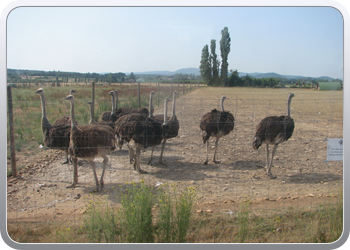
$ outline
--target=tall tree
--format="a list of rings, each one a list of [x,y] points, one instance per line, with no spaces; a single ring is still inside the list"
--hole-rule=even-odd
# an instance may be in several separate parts
[[[211,85],[211,67],[209,57],[209,52],[208,45],[205,45],[202,50],[202,52],[200,64],[200,72],[205,84]]]
[[[222,37],[220,41],[220,47],[222,60],[221,69],[221,82],[223,86],[227,86],[228,66],[228,55],[230,51],[230,43],[231,41],[227,26],[221,32]]]
[[[217,61],[217,55],[215,51],[216,49],[216,40],[214,39],[212,39],[210,49],[211,49],[210,62],[212,70],[212,85],[217,86],[215,85],[219,85],[219,70],[220,63],[218,59]]]

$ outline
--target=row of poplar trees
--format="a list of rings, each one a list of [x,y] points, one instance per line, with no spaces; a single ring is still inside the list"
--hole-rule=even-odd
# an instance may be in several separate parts
[[[221,62],[217,59],[217,55],[215,51],[216,49],[216,40],[214,39],[211,40],[210,49],[210,54],[208,45],[205,45],[202,51],[201,59],[200,64],[200,72],[204,82],[205,83],[210,86],[228,86],[228,55],[230,51],[230,45],[231,39],[227,27],[220,31],[222,36],[220,42]],[[219,70],[221,64],[220,75],[219,74]]]

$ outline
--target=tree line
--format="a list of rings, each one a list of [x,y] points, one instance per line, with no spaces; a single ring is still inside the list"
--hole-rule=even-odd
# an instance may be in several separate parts
[[[30,70],[7,69],[7,81],[16,83],[25,82],[68,82],[69,79],[74,79],[69,81],[78,82],[88,82],[92,81],[99,82],[123,82],[128,78],[125,73],[120,72],[116,73],[103,74],[95,73],[86,73],[70,72],[52,71]],[[136,77],[130,74],[129,78],[134,78]]]

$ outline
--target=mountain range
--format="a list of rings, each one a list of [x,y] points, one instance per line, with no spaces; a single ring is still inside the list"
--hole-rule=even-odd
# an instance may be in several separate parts
[[[254,78],[268,78],[272,77],[277,78],[284,78],[288,80],[293,79],[305,79],[314,80],[312,79],[319,80],[324,80],[329,81],[335,79],[327,76],[313,77],[312,77],[293,75],[281,75],[273,72],[265,73],[249,73],[239,72],[239,76],[242,77],[248,75],[249,75]],[[166,75],[181,74],[179,73],[185,74],[189,74],[200,75],[200,71],[199,68],[189,67],[191,68],[184,68],[174,71],[156,71],[138,72],[134,72],[135,75]],[[129,74],[131,73],[127,73],[125,74]]]

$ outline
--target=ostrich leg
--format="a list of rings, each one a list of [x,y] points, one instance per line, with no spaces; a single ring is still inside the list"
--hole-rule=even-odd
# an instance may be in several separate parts
[[[154,145],[152,148],[150,160],[148,161],[148,165],[151,165],[152,167],[152,160],[154,148]]]
[[[163,164],[162,159],[164,148],[166,143],[166,139],[164,139],[162,143],[162,147],[160,156],[159,161],[160,164],[164,165],[166,164]]]
[[[208,156],[209,144],[209,140],[207,140],[206,145],[206,162],[205,160],[204,165],[207,165],[208,163]]]
[[[215,146],[214,155],[213,162],[217,164],[218,163],[220,163],[220,161],[216,161],[216,153],[218,145],[219,137],[217,137],[215,142]]]
[[[64,152],[66,152],[66,161],[61,164],[68,164],[69,162],[69,156],[68,149]]]
[[[134,165],[134,169],[140,174],[147,174],[147,172],[141,169],[140,166],[140,147],[138,146],[135,151],[136,151],[136,153]]]
[[[107,163],[108,163],[108,159],[107,156],[104,156],[103,164],[103,168],[100,180],[100,187],[103,188],[104,184],[104,183],[103,179]]]
[[[99,192],[101,191],[101,187],[100,187],[96,172],[96,167],[94,162],[90,160],[89,161],[90,165],[93,171],[95,181],[96,185],[96,189],[92,191],[95,192],[97,192],[95,191]]]
[[[78,182],[78,178],[77,163],[78,159],[76,158],[72,158],[73,166],[73,183],[70,185],[66,187],[68,188],[72,188],[76,187],[76,186]]]
[[[277,177],[275,175],[274,177],[271,173],[271,170],[273,158],[275,154],[278,144],[275,144],[272,151],[270,160],[269,165],[267,169],[266,174],[269,178],[274,179]]]
[[[266,166],[268,170],[269,164],[269,145],[270,144],[266,143],[266,153],[267,151],[266,160]]]

